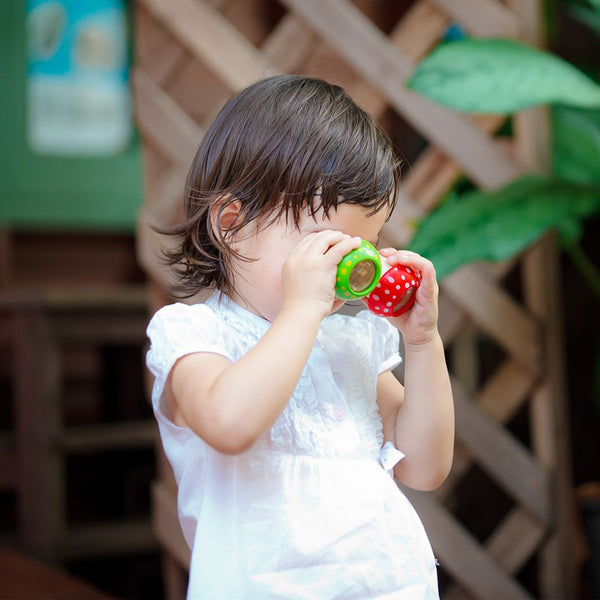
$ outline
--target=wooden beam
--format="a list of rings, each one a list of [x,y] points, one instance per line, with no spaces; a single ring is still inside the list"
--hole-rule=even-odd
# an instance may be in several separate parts
[[[145,420],[141,421],[131,421],[70,427],[66,430],[56,442],[61,451],[71,454],[84,454],[105,451],[111,449],[150,448],[158,441],[158,431],[154,420]]]
[[[454,157],[474,181],[484,188],[493,190],[524,174],[524,168],[503,148],[493,142],[467,117],[435,104],[413,92],[405,90],[405,84],[413,69],[413,63],[400,52],[375,25],[362,15],[358,9],[345,0],[281,0],[285,5],[296,13],[374,87],[382,92],[393,106],[426,137],[438,145],[450,156]]]
[[[275,67],[283,72],[293,72],[297,71],[310,54],[314,51],[317,40],[315,34],[309,29],[292,13],[288,13],[277,25],[262,45],[263,54]]]
[[[138,224],[136,230],[136,255],[139,263],[150,278],[160,283],[165,290],[169,290],[176,282],[175,276],[170,268],[161,261],[163,248],[175,248],[177,241],[171,237],[162,236],[150,227],[149,224],[163,224],[159,221],[158,223],[150,216],[144,207],[138,212]]]
[[[24,548],[33,555],[47,559],[55,559],[56,542],[65,526],[64,477],[62,460],[52,443],[58,436],[61,429],[60,420],[61,410],[60,353],[55,340],[49,330],[48,321],[36,301],[16,309],[14,315],[14,405],[17,436],[16,437],[19,474],[19,521]]]
[[[422,0],[413,4],[392,31],[389,37],[394,46],[409,59],[416,62],[423,58],[439,41],[449,24],[449,20],[446,14],[428,0]],[[376,118],[380,118],[388,103],[386,97],[372,87],[361,80],[357,85],[352,87],[348,91],[355,101]]]
[[[136,67],[144,71],[159,85],[165,85],[173,74],[181,68],[186,56],[186,51],[176,39],[163,28],[158,26],[145,9],[137,2],[136,26],[140,27],[143,31],[136,35],[136,40],[146,37],[143,51],[139,51],[136,56]]]
[[[476,396],[476,403],[499,423],[506,423],[524,403],[537,378],[515,360],[508,359],[496,371],[479,391]],[[437,498],[444,499],[450,496],[474,461],[473,455],[464,445],[459,443],[456,447],[452,469],[444,484],[435,493]]]
[[[162,0],[138,0],[151,14],[187,48],[190,53],[203,63],[233,91],[237,91],[264,77],[276,74],[277,70],[264,57],[261,52],[233,27],[221,13],[204,0],[171,0],[167,3]]]
[[[505,423],[515,414],[522,405],[528,394],[533,390],[537,377],[520,363],[513,359],[508,359],[499,367],[480,389],[477,395],[478,404],[499,422]]]
[[[405,192],[418,203],[427,213],[431,211],[440,199],[461,175],[462,171],[458,163],[434,145],[430,145],[419,157],[415,163],[408,169],[403,181]],[[491,134],[499,128],[505,120],[504,116],[491,115],[473,117],[473,121],[487,134]]]
[[[431,0],[468,31],[472,35],[479,37],[501,37],[518,38],[522,36],[524,24],[517,14],[496,0]]]
[[[183,568],[188,569],[190,564],[191,552],[184,538],[179,521],[176,500],[176,496],[171,493],[161,482],[155,482],[152,487],[153,513],[153,526],[158,539]]]
[[[538,324],[525,310],[491,280],[481,276],[471,267],[464,267],[445,278],[441,286],[469,315],[478,326],[489,334],[507,351],[535,373],[541,370],[540,333]]]
[[[555,508],[554,531],[540,557],[540,587],[542,595],[550,600],[575,596],[578,587],[577,578],[580,566],[577,562],[577,539],[580,535],[572,484],[573,480],[565,367],[563,322],[558,316],[561,312],[561,294],[559,250],[555,234],[548,234],[527,252],[524,258],[524,283],[526,303],[544,325],[543,352],[545,365],[544,384],[538,391],[532,404],[532,430],[536,451],[553,472],[553,488],[551,492]],[[531,168],[545,173],[550,170],[550,126],[547,106],[519,112],[515,117],[516,149],[521,160]],[[525,42],[540,47],[545,47],[544,9],[541,0],[508,0],[507,4],[526,23]]]
[[[546,529],[529,513],[521,507],[517,507],[508,514],[485,543],[485,549],[507,572],[515,574],[523,566],[539,546],[546,534]],[[469,600],[473,597],[461,587],[454,586],[444,594],[444,600]]]
[[[486,543],[487,550],[511,573],[516,573],[526,562],[544,539],[548,530],[527,511],[521,507],[517,507],[510,512],[495,530]]]
[[[61,537],[58,553],[62,560],[77,559],[110,555],[114,556],[156,551],[158,544],[157,540],[153,533],[151,525],[147,519],[141,520],[131,520],[127,522],[113,522],[85,525],[73,527],[65,531]]]
[[[504,598],[514,600],[531,600],[531,596],[518,582],[514,581],[496,560],[492,558],[480,544],[429,494],[423,494],[409,490],[404,490],[420,516],[442,567],[451,574],[453,578],[478,598]]]
[[[550,475],[522,445],[496,421],[488,415],[470,399],[468,394],[459,382],[453,379],[452,384],[455,406],[457,435],[466,446],[478,462],[499,484],[528,509],[543,523],[548,525],[552,522],[553,514],[550,493],[551,480]]]
[[[137,123],[146,143],[149,143],[170,161],[182,169],[187,170],[197,149],[198,145],[204,134],[202,129],[177,103],[171,96],[160,88],[148,75],[137,67],[133,71],[133,86],[135,97],[135,110]]]

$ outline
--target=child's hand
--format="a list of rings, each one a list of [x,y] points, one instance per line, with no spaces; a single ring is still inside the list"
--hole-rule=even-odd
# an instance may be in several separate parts
[[[352,237],[339,231],[331,230],[326,230],[310,234],[303,238],[294,249],[284,264],[282,270],[282,280],[284,296],[284,304],[294,304],[299,302],[303,305],[317,310],[322,319],[331,312],[335,299],[335,282],[337,267],[343,256],[358,247],[362,240],[358,237]]]
[[[435,269],[432,263],[418,254],[407,250],[398,251],[392,248],[378,250],[391,266],[402,265],[412,267],[420,271],[422,276],[419,288],[416,291],[415,301],[411,309],[398,317],[388,319],[401,331],[405,344],[421,345],[431,340],[437,333],[438,307],[438,297],[439,289],[436,277]]]

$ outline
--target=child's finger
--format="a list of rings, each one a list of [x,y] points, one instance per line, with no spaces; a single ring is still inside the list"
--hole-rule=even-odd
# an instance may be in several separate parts
[[[399,251],[392,248],[387,248],[379,250],[380,254],[385,257],[389,264],[392,266],[400,265],[414,267],[424,274],[423,272],[432,270],[435,274],[435,269],[431,261],[414,252],[406,250],[401,250]]]
[[[439,291],[435,268],[432,262],[418,254],[414,252],[406,250],[396,250],[392,248],[386,248],[379,251],[386,259],[391,266],[401,265],[410,267],[418,270],[421,276],[421,282],[419,295],[432,301],[436,301]]]
[[[331,261],[339,262],[343,256],[360,245],[361,241],[359,237],[352,237],[340,231],[334,230],[326,230],[316,233],[310,234],[304,238],[303,250],[313,252],[318,255],[327,255]]]

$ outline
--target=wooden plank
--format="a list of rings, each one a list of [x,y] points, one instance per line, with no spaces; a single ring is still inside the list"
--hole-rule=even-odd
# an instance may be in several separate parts
[[[55,557],[56,541],[64,527],[64,477],[62,460],[51,444],[60,434],[60,407],[59,352],[49,332],[48,324],[40,307],[30,305],[17,310],[14,315],[15,338],[14,349],[14,403],[19,474],[18,497],[20,526],[24,548],[40,558],[51,559]]]
[[[191,552],[185,540],[179,522],[175,495],[174,497],[161,482],[155,482],[152,488],[153,512],[153,524],[155,532],[159,540],[168,551],[178,562],[183,568],[188,569],[190,564]]]
[[[389,37],[392,43],[409,59],[416,62],[425,56],[439,41],[449,24],[448,16],[428,0],[422,0],[413,4],[404,16],[391,32]],[[386,97],[361,80],[357,85],[348,89],[349,94],[354,98],[356,102],[376,118],[380,118],[388,104]]]
[[[551,480],[550,475],[522,445],[496,421],[469,399],[469,395],[459,382],[453,379],[452,384],[454,398],[456,419],[456,433],[478,462],[499,484],[528,509],[545,525],[552,522],[552,502],[549,495]]]
[[[268,62],[257,48],[249,42],[215,9],[204,0],[172,0],[167,3],[162,0],[138,0],[146,9],[189,50],[191,54],[204,63],[233,90],[237,91],[260,79],[277,73],[276,69]]]
[[[562,323],[557,316],[561,314],[560,301],[560,270],[556,237],[552,234],[545,237],[526,254],[524,262],[525,292],[527,303],[544,324],[544,340],[543,355],[546,368],[544,385],[535,396],[532,406],[532,432],[536,451],[549,468],[554,471],[552,498],[555,503],[556,525],[556,535],[549,541],[548,548],[542,559],[542,586],[549,598],[570,597],[576,588],[577,573],[576,556],[577,519],[572,487],[572,475],[569,422],[564,366],[565,364]]]
[[[162,224],[162,222],[154,219],[144,207],[138,212],[138,222],[136,240],[137,241],[136,248],[138,262],[150,278],[161,283],[165,290],[169,289],[176,283],[176,279],[171,269],[161,261],[162,248],[175,248],[176,242],[172,237],[162,236],[148,226],[151,223],[157,223]]]
[[[167,86],[172,75],[181,68],[186,58],[186,53],[183,47],[167,32],[161,27],[157,26],[146,10],[138,4],[138,21],[145,30],[148,38],[144,52],[136,57],[136,66],[143,71],[155,82],[161,86]]]
[[[58,555],[63,560],[78,559],[105,556],[125,556],[129,554],[153,552],[158,549],[158,542],[153,533],[150,522],[146,519],[132,519],[127,521],[108,522],[72,527],[64,532],[58,545]]]
[[[421,0],[413,4],[390,34],[390,38],[393,43],[406,57],[415,62],[421,59],[433,49],[441,39],[450,22],[448,16],[436,6],[432,0]]]
[[[442,287],[439,298],[439,317],[438,328],[443,341],[446,346],[451,343],[470,318],[458,302],[449,296]],[[474,270],[478,276],[487,276],[493,280],[500,279],[510,270],[513,261],[507,262],[482,265],[477,264],[466,267],[470,270]]]
[[[501,423],[508,421],[523,403],[537,378],[515,361],[509,359],[491,376],[483,387],[478,391],[476,402],[496,420]],[[474,461],[474,455],[458,439],[455,449],[454,459],[451,471],[445,482],[435,493],[436,497],[442,500],[450,496]]]
[[[70,315],[66,314],[53,316],[50,324],[53,337],[62,343],[121,343],[126,344],[143,342],[145,338],[145,331],[147,324],[147,317],[144,312],[136,313],[127,312],[117,313],[98,312],[97,314],[81,315]]]
[[[137,285],[122,285],[118,287],[74,286],[46,287],[41,296],[44,308],[55,314],[61,312],[82,313],[99,310],[120,311],[143,311],[147,303],[148,293],[145,284]]]
[[[395,208],[389,219],[384,225],[382,231],[382,236],[389,241],[392,246],[399,248],[406,246],[410,241],[414,235],[416,224],[426,215],[419,205],[412,201],[406,194],[402,187],[398,190],[397,203]]]
[[[269,10],[268,3],[263,0],[233,0],[227,7],[221,10],[223,15],[231,25],[247,39],[252,45],[256,47],[260,46],[267,37],[275,24],[273,11]]]
[[[137,67],[133,72],[133,88],[136,99],[135,103],[136,120],[145,141],[161,152],[168,160],[184,169],[188,168],[204,133],[200,126],[165,92],[146,74]]]
[[[543,352],[545,367],[545,385],[535,397],[532,412],[533,435],[537,449],[550,464],[554,474],[552,495],[555,506],[555,530],[540,558],[540,592],[549,599],[571,597],[576,594],[578,573],[577,554],[578,523],[572,488],[572,468],[565,368],[563,322],[556,316],[561,314],[560,264],[555,234],[549,234],[526,253],[524,261],[525,295],[527,305],[544,325]],[[525,163],[536,170],[548,172],[550,165],[550,131],[547,108],[540,108],[520,112],[515,120],[517,153]],[[526,25],[525,42],[541,47],[545,45],[544,11],[540,0],[508,0],[507,5],[520,16]]]
[[[404,86],[414,66],[387,38],[379,29],[362,15],[358,9],[345,0],[281,0],[285,5],[296,13],[347,61],[359,73],[372,85],[383,93],[392,105],[426,137],[438,145],[450,156],[454,157],[474,181],[484,188],[495,189],[523,174],[523,167],[504,149],[491,140],[466,117],[430,102],[417,94],[406,90]],[[352,39],[352,44],[348,44],[348,39]]]
[[[524,509],[517,507],[510,512],[485,543],[485,548],[493,558],[499,562],[507,572],[514,573],[518,572],[539,546],[546,534],[546,529],[538,522]],[[444,600],[468,600],[473,597],[464,588],[454,586],[443,595]]]
[[[455,20],[471,34],[478,37],[501,37],[518,38],[522,36],[524,24],[517,14],[496,0],[431,0]]]
[[[138,227],[163,226],[161,227],[173,225],[182,221],[184,217],[184,209],[183,198],[186,180],[186,174],[183,169],[169,168],[164,174],[156,187],[152,192],[148,192],[142,215],[142,213],[138,213]]]
[[[460,305],[441,290],[439,298],[439,312],[438,327],[440,334],[445,346],[448,346],[452,341],[457,333],[467,320],[468,318],[465,312],[461,309]]]
[[[509,358],[501,365],[479,390],[477,401],[487,412],[500,422],[506,422],[516,413],[532,390],[537,379],[535,375],[525,368],[517,361]]]
[[[430,145],[421,155],[408,172],[404,180],[404,184],[407,194],[417,202],[426,212],[430,212],[435,206],[439,200],[449,189],[462,173],[460,166],[437,147]],[[504,116],[491,115],[472,118],[474,122],[485,132],[490,134],[497,130],[505,120]]]
[[[439,560],[444,569],[450,573],[454,579],[479,598],[509,598],[513,600],[532,599],[527,591],[509,576],[497,561],[493,559],[477,541],[429,494],[424,494],[408,490],[404,490],[420,516]]]
[[[514,573],[521,569],[543,540],[547,532],[546,528],[527,511],[520,506],[512,510],[498,526],[486,542],[486,548],[509,572]]]
[[[82,426],[73,426],[64,431],[57,444],[61,451],[71,454],[85,454],[113,450],[117,450],[136,448],[150,448],[154,446],[158,438],[157,426],[154,420],[143,420],[141,421],[128,421],[106,424],[98,424]]]
[[[444,279],[441,286],[469,315],[478,326],[492,336],[504,349],[534,372],[539,372],[541,366],[540,343],[540,333],[538,325],[509,295],[499,288],[490,280],[477,276],[473,269],[463,267]]]
[[[305,60],[314,50],[317,39],[313,32],[297,19],[293,13],[288,13],[281,20],[262,45],[262,51],[265,57],[278,69],[283,72],[296,72]]]

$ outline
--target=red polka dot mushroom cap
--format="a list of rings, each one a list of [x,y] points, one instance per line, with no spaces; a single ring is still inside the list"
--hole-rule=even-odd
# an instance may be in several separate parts
[[[407,266],[398,265],[394,267],[390,267],[384,262],[389,268],[384,272],[375,288],[368,297],[367,305],[369,310],[378,316],[387,317],[396,317],[409,310],[415,301],[416,291],[420,285],[421,274],[417,270]]]

